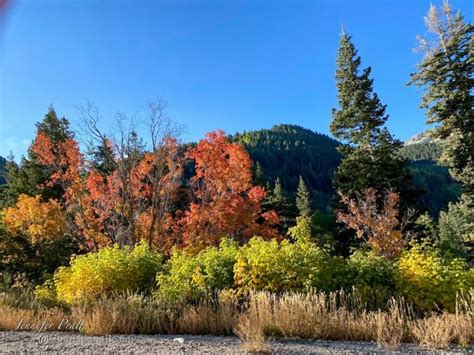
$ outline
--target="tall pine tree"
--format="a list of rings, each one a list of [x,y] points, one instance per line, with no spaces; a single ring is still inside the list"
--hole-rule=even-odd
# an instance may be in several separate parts
[[[311,194],[301,175],[299,181],[297,192],[296,201],[296,205],[299,212],[299,216],[304,217],[311,217],[312,213],[312,205]]]
[[[279,232],[283,235],[285,235],[289,228],[295,224],[297,213],[296,209],[282,185],[280,179],[277,177],[275,181],[274,187],[272,192],[266,200],[264,208],[268,210],[272,209],[276,211],[280,219],[280,225]]]
[[[466,23],[461,13],[453,15],[450,4],[446,1],[441,10],[432,5],[425,19],[428,30],[428,37],[419,37],[421,50],[425,53],[416,73],[412,74],[410,83],[424,88],[424,94],[422,98],[421,107],[427,109],[428,123],[436,125],[430,132],[432,137],[443,139],[443,153],[441,159],[448,163],[452,177],[463,183],[466,194],[465,198],[474,199],[474,120],[473,107],[474,61],[473,57],[474,49],[474,26],[470,23]]]
[[[385,105],[383,105],[373,89],[373,79],[370,78],[371,68],[367,67],[361,70],[361,59],[349,35],[344,32],[341,35],[337,61],[336,82],[338,93],[339,109],[332,109],[333,120],[329,127],[333,135],[345,143],[339,149],[343,156],[342,161],[335,174],[334,185],[335,189],[350,197],[354,197],[358,193],[370,187],[380,192],[387,189],[392,189],[401,195],[402,205],[406,207],[414,203],[416,195],[411,183],[411,177],[404,159],[400,157],[398,151],[401,146],[401,142],[393,138],[384,125],[388,118]]]

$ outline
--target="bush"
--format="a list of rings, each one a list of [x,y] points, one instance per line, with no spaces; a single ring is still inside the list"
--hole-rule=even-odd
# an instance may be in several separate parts
[[[238,247],[236,243],[229,240],[223,240],[218,247],[210,247],[202,251],[196,256],[190,255],[183,251],[175,249],[169,261],[167,262],[165,270],[158,275],[157,278],[159,289],[156,295],[159,299],[169,302],[176,303],[192,301],[195,302],[199,301],[206,297],[214,295],[217,290],[221,290],[232,287],[234,275],[233,271]]]
[[[395,289],[395,268],[392,262],[386,258],[376,255],[372,252],[365,252],[361,250],[356,250],[347,261],[347,267],[345,277],[344,286],[348,289],[355,288],[361,299],[366,305],[376,309],[387,302],[390,297],[394,295]]]
[[[237,262],[235,266],[235,284],[245,290],[262,290],[274,292],[280,292],[289,290],[296,291],[304,291],[314,288],[325,290],[334,289],[333,275],[335,271],[336,259],[332,259],[329,254],[314,244],[304,239],[293,244],[286,240],[279,242],[275,240],[266,241],[259,237],[254,237],[245,245],[241,247],[237,255]]]
[[[472,208],[472,201],[470,202],[467,196],[463,195],[457,203],[450,203],[447,211],[441,211],[439,217],[438,225],[440,242],[443,249],[447,255],[452,255],[456,257],[462,257],[467,258],[471,265],[474,261],[474,208]]]
[[[71,304],[83,300],[90,300],[102,296],[106,296],[115,292],[132,291],[149,291],[154,285],[156,273],[162,269],[162,256],[158,253],[151,251],[145,243],[141,243],[131,250],[127,247],[122,248],[117,245],[104,248],[95,253],[72,257],[70,267],[60,267],[54,275],[54,282],[58,299]]]
[[[437,250],[424,245],[417,244],[413,244],[411,249],[403,253],[398,262],[397,288],[402,294],[406,296],[408,301],[413,302],[416,306],[422,310],[432,310],[438,307],[452,311],[455,309],[456,297],[458,293],[472,289],[474,286],[474,269],[469,269],[467,263],[461,259],[443,260]]]

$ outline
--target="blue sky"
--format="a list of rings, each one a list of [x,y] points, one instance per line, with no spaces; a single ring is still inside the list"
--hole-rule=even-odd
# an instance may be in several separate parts
[[[416,35],[425,33],[423,18],[429,6],[429,1],[416,0],[306,1],[253,0],[223,1],[212,0],[164,1],[27,0],[14,2],[5,16],[0,18],[0,155],[7,156],[11,150],[17,157],[24,153],[35,132],[34,123],[42,119],[49,105],[53,104],[57,112],[75,122],[78,118],[77,106],[91,99],[100,107],[105,129],[112,129],[114,114],[118,111],[128,114],[145,115],[147,100],[163,96],[169,104],[168,113],[176,121],[187,126],[183,140],[197,140],[207,131],[220,128],[229,133],[269,127],[279,123],[293,123],[327,134],[331,108],[336,106],[335,61],[341,24],[351,34],[365,65],[372,65],[375,88],[390,114],[388,126],[397,138],[404,140],[424,129],[424,113],[419,110],[419,90],[405,85],[421,55],[412,51],[416,44]],[[459,9],[471,20],[474,6],[471,1],[453,0],[453,7]]]

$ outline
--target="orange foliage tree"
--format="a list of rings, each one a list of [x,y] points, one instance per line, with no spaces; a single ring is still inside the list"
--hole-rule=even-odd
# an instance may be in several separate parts
[[[347,205],[348,211],[347,213],[339,211],[337,214],[337,221],[343,223],[349,228],[355,230],[357,237],[365,240],[376,254],[390,258],[394,258],[398,256],[403,249],[405,241],[403,230],[409,218],[409,215],[404,216],[400,221],[398,208],[399,204],[399,196],[396,192],[389,191],[385,193],[380,201],[374,188],[367,189],[355,199],[350,199],[341,192],[338,192],[341,198],[341,202]]]
[[[64,211],[60,204],[55,200],[50,200],[47,202],[40,202],[40,196],[33,197],[21,193],[18,199],[16,206],[7,208],[3,212],[3,222],[7,231],[14,234],[19,233],[26,235],[32,244],[47,240],[52,241],[64,239],[67,231],[66,218]]]
[[[97,127],[98,117],[95,107],[89,107],[84,110],[84,124],[91,137],[107,148],[107,158],[113,169],[107,173],[91,168],[85,182],[85,194],[82,198],[80,209],[81,213],[77,215],[76,222],[83,230],[89,249],[95,250],[107,245],[115,243],[133,246],[140,240],[146,240],[150,247],[155,246],[162,250],[171,250],[170,230],[174,224],[173,207],[181,181],[183,157],[179,150],[180,146],[176,137],[180,133],[164,113],[165,106],[163,102],[149,102],[150,114],[148,121],[151,147],[150,151],[145,151],[143,143],[136,133],[134,122],[127,128],[122,125],[122,121],[118,121],[119,135],[110,141]]]
[[[184,246],[192,249],[199,250],[211,245],[217,245],[222,238],[230,237],[240,241],[245,241],[255,235],[266,237],[276,237],[277,233],[273,226],[279,223],[277,214],[273,211],[262,213],[261,204],[266,195],[264,188],[257,186],[252,186],[252,163],[247,152],[238,144],[228,142],[223,131],[217,131],[206,134],[206,139],[201,140],[194,149],[188,152],[187,157],[195,162],[195,174],[191,179],[190,183],[192,199],[189,209],[179,223],[182,227],[183,239]]]
[[[31,148],[38,158],[39,162],[43,165],[49,168],[49,174],[50,178],[46,185],[51,186],[58,184],[62,187],[65,192],[64,197],[66,200],[70,200],[81,190],[81,184],[80,173],[83,162],[83,158],[77,143],[74,139],[69,138],[53,143],[44,132],[39,131],[35,139]]]
[[[132,165],[125,167],[127,163],[117,159],[116,163],[119,168],[110,175],[105,177],[95,171],[91,171],[86,181],[88,195],[84,197],[83,213],[76,221],[83,226],[91,249],[97,249],[105,245],[116,243],[132,246],[142,239],[146,240],[150,246],[155,245],[162,249],[171,249],[167,239],[168,231],[172,223],[170,208],[181,180],[181,166],[178,154],[178,145],[175,139],[167,138],[156,151],[144,153],[142,158]]]

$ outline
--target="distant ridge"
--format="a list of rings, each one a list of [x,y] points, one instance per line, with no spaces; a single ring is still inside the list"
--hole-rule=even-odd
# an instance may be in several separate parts
[[[437,141],[436,140],[430,137],[428,131],[424,131],[413,136],[404,142],[404,146],[416,144],[430,143],[434,143]]]

